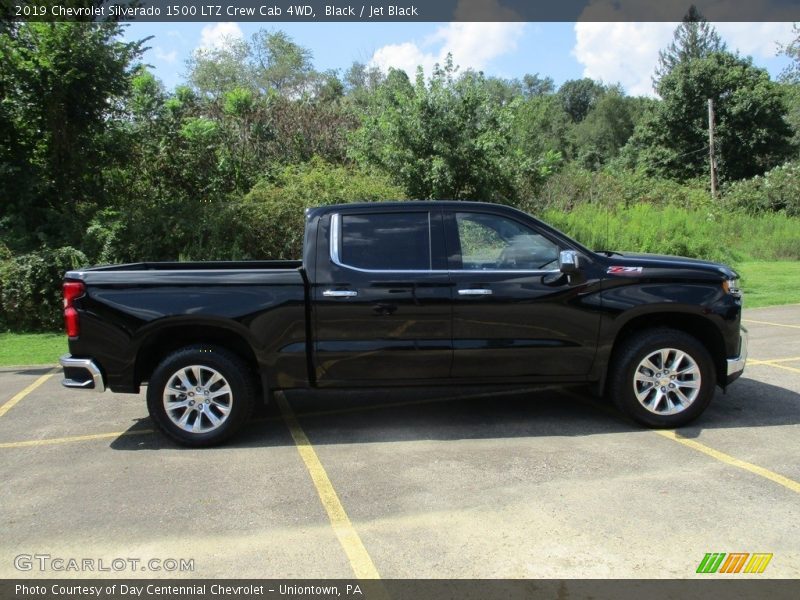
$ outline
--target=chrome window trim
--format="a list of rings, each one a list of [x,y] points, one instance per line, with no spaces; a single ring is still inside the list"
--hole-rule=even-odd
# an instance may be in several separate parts
[[[397,269],[366,269],[346,264],[341,261],[340,256],[342,222],[340,213],[333,213],[331,217],[329,251],[330,261],[339,267],[363,273],[390,274],[394,273],[413,274],[444,274],[451,273],[494,274],[513,274],[546,275],[560,272],[559,268],[548,270],[498,270],[442,269],[405,270]],[[432,244],[430,222],[430,211],[428,211],[429,227],[429,253],[432,253]],[[430,260],[432,265],[432,254]]]

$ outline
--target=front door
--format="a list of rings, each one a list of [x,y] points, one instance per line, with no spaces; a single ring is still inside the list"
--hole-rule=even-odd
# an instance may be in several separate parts
[[[579,286],[573,285],[558,269],[559,244],[530,222],[485,210],[470,209],[465,211],[447,210],[445,220],[454,303],[453,341],[454,357],[452,376],[456,378],[479,378],[490,381],[496,378],[576,378],[588,373],[594,358],[600,314],[582,305]]]

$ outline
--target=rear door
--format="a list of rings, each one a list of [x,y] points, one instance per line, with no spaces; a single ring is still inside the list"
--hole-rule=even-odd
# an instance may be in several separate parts
[[[579,285],[572,284],[558,269],[559,241],[526,220],[492,211],[471,208],[464,210],[446,210],[445,217],[450,273],[454,288],[453,346],[454,350],[453,377],[491,380],[498,378],[574,378],[588,374],[594,356],[599,323],[599,312],[582,304]]]
[[[357,384],[401,383],[408,380],[440,379],[448,377],[452,361],[452,313],[450,284],[447,273],[441,210],[423,206],[419,210],[375,208],[349,209],[321,218],[317,242],[317,270],[313,288],[315,335],[315,363],[317,379],[320,385]]]

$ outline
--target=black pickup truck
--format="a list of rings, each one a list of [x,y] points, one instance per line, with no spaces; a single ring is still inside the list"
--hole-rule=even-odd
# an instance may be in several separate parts
[[[268,399],[273,390],[296,388],[470,384],[592,383],[637,422],[652,427],[678,427],[697,417],[709,404],[716,386],[727,386],[744,371],[747,338],[740,326],[742,301],[736,273],[725,265],[683,258],[591,250],[517,209],[487,203],[414,201],[329,206],[307,210],[303,261],[147,263],[94,267],[65,274],[64,307],[70,354],[61,358],[67,387],[134,394],[146,383],[149,414],[165,433],[185,445],[206,446],[224,441],[244,424],[258,398]]]

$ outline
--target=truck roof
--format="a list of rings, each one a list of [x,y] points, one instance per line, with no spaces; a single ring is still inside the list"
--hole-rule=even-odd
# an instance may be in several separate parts
[[[358,210],[366,208],[372,209],[379,208],[388,210],[407,209],[442,208],[484,208],[491,207],[498,210],[516,213],[523,213],[520,210],[509,206],[492,202],[457,200],[413,200],[393,201],[378,201],[350,203],[315,207],[306,209],[306,214],[309,218],[343,210]]]

